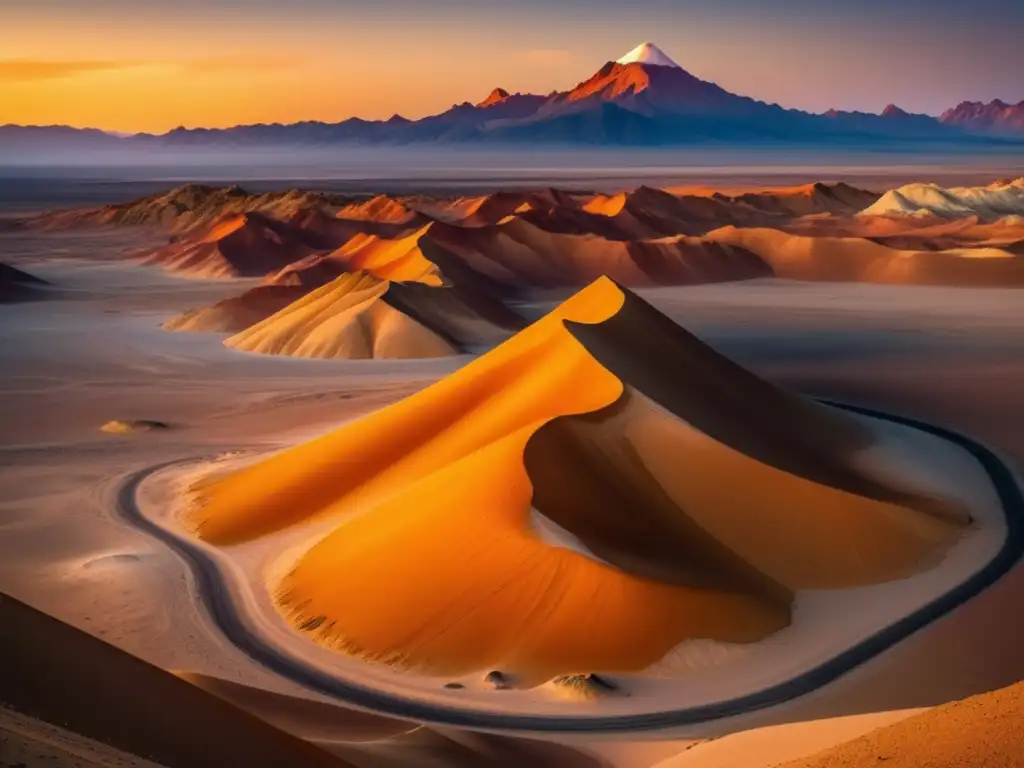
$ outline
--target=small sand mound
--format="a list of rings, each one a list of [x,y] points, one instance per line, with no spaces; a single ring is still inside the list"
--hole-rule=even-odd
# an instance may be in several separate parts
[[[509,690],[514,687],[508,675],[500,671],[495,670],[488,673],[485,677],[485,683],[490,686],[495,690]]]
[[[582,700],[591,700],[603,698],[619,693],[619,687],[607,679],[594,674],[582,674],[578,675],[561,676],[552,680],[550,684],[560,696]]]
[[[91,570],[101,568],[124,566],[130,566],[142,562],[144,556],[131,553],[120,553],[116,554],[103,555],[84,562],[82,568],[86,570]]]
[[[170,428],[169,424],[161,421],[151,420],[112,420],[107,422],[100,427],[100,431],[110,434],[122,434],[163,430]]]

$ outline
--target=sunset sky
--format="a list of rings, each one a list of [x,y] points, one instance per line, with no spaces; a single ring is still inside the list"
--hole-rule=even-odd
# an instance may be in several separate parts
[[[410,118],[441,111],[458,101],[483,99],[493,87],[544,93],[570,87],[644,40],[654,41],[690,72],[740,94],[818,112],[831,107],[877,111],[891,101],[909,110],[937,113],[963,100],[1024,100],[1024,0],[537,0],[233,0],[0,0],[0,123],[61,124],[127,131],[164,131],[179,125],[215,127],[255,122],[336,121],[351,116],[383,119],[398,111]]]

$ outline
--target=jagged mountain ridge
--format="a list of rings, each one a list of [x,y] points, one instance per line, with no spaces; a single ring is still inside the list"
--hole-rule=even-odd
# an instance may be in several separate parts
[[[1024,133],[1024,109],[996,102],[986,105],[965,103],[939,117],[910,114],[892,104],[879,114],[831,110],[823,114],[812,114],[738,95],[690,74],[652,43],[644,43],[616,61],[609,61],[593,75],[572,88],[547,95],[513,93],[497,87],[482,101],[457,103],[440,113],[412,121],[397,114],[386,120],[367,120],[355,117],[334,123],[318,121],[246,125],[225,128],[176,128],[162,135],[142,134],[123,138],[93,130],[78,130],[60,126],[40,127],[0,126],[0,149],[35,148],[53,145],[87,149],[241,145],[246,146],[299,146],[344,143],[400,144],[484,142],[655,145],[683,144],[703,141],[868,142],[915,139],[987,141],[994,135]]]

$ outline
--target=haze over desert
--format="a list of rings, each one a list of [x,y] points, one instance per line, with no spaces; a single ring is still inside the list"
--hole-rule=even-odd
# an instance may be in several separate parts
[[[0,766],[239,766],[701,768],[815,768],[1024,766],[1021,696],[1024,410],[1024,145],[1011,29],[1021,10],[998,0],[979,0],[969,15],[908,0],[902,9],[780,3],[772,10],[735,0],[708,9],[557,2],[493,10],[490,24],[467,2],[340,9],[314,0],[242,10],[220,1],[84,8],[63,1],[0,11],[0,224]]]

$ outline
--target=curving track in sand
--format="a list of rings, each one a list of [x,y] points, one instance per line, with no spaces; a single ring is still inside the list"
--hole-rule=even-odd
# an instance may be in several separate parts
[[[201,548],[144,517],[136,501],[137,490],[145,479],[174,465],[193,461],[197,456],[151,466],[126,477],[116,496],[117,512],[133,526],[168,546],[187,562],[194,577],[202,604],[225,637],[254,661],[297,684],[355,706],[390,715],[445,725],[483,729],[549,732],[618,732],[645,731],[699,724],[763,709],[801,697],[831,682],[963,604],[999,580],[1024,556],[1024,497],[1011,469],[990,449],[959,433],[914,419],[893,415],[863,407],[827,402],[836,408],[914,428],[958,445],[977,459],[992,481],[1006,516],[1007,536],[998,553],[972,577],[901,620],[882,629],[842,653],[788,681],[740,697],[679,710],[612,716],[537,716],[494,713],[429,704],[346,682],[306,664],[302,659],[279,649],[250,630],[249,623],[233,600],[217,563]]]

